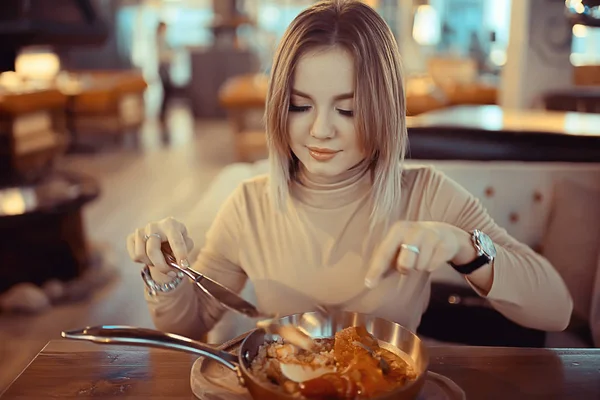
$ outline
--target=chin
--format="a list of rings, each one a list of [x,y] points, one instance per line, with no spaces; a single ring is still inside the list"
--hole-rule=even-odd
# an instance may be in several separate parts
[[[311,159],[308,163],[304,164],[305,168],[312,174],[319,176],[328,177],[334,177],[343,173],[346,169],[342,166],[334,164],[336,163],[321,162],[317,162]]]

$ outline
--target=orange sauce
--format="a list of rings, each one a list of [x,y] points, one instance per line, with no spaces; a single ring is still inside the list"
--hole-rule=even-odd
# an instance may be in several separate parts
[[[391,391],[405,384],[416,377],[410,366],[402,358],[395,354],[379,347],[377,340],[362,327],[345,328],[336,334],[333,345],[334,355],[338,368],[338,372],[327,374],[300,384],[300,393],[306,398],[316,400],[343,400],[366,399]],[[363,348],[354,344],[355,340],[374,350],[377,356],[384,358],[390,366],[390,370],[387,374],[383,374],[378,360],[373,357]]]

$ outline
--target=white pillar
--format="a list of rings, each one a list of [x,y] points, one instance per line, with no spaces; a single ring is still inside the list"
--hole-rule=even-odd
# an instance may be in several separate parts
[[[502,71],[499,100],[501,107],[515,109],[525,109],[539,106],[542,93],[552,90],[567,88],[573,86],[573,68],[570,62],[572,35],[572,28],[565,14],[565,1],[527,0],[512,0],[511,9],[511,24],[507,53],[507,61]]]

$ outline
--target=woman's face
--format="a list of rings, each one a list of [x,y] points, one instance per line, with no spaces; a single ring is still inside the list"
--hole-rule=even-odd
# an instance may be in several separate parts
[[[304,54],[298,61],[293,78],[288,121],[291,149],[295,155],[309,172],[323,177],[335,177],[364,160],[364,152],[359,144],[354,122],[354,65],[352,57],[348,52],[340,48],[325,48]]]

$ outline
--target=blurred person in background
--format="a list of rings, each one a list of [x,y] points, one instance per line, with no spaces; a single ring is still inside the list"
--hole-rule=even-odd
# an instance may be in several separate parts
[[[158,25],[157,30],[157,44],[158,70],[163,90],[163,95],[161,104],[159,118],[164,127],[166,119],[166,112],[169,100],[171,99],[174,89],[170,77],[170,69],[173,57],[173,50],[169,45],[167,39],[167,24],[161,21]]]

